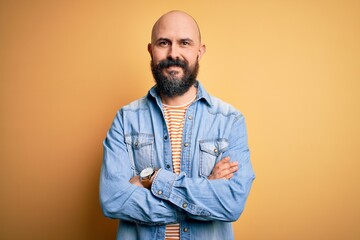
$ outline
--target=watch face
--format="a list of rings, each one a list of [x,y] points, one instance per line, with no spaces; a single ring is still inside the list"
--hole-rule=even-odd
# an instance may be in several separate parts
[[[140,176],[142,178],[148,177],[149,176],[154,172],[153,168],[149,167],[150,168],[146,168],[141,171]]]

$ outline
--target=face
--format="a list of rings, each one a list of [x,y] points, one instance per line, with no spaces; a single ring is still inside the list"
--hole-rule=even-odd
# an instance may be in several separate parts
[[[200,43],[200,35],[196,22],[189,16],[180,12],[170,12],[160,18],[154,26],[152,34],[152,42],[148,46],[148,50],[151,56],[151,69],[156,82],[158,90],[163,94],[170,97],[175,96],[179,96],[185,93],[195,82],[199,66],[198,62],[205,51],[205,46]]]

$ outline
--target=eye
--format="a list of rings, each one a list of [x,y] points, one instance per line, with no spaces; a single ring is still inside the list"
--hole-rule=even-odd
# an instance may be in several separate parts
[[[182,45],[186,46],[191,44],[189,43],[191,42],[184,40],[186,41],[182,41]]]
[[[165,40],[162,40],[158,42],[158,45],[161,46],[165,46],[169,45],[169,42]]]

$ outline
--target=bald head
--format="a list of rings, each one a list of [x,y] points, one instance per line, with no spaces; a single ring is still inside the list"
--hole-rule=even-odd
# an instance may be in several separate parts
[[[152,44],[160,38],[164,38],[168,34],[182,36],[185,38],[191,38],[200,45],[201,43],[201,37],[200,30],[197,23],[193,17],[186,13],[178,10],[174,10],[167,13],[163,15],[157,20],[152,29],[151,40]]]
[[[206,50],[205,45],[201,43],[199,27],[194,19],[186,13],[179,11],[172,11],[161,16],[153,26],[151,43],[148,44],[148,51],[151,57],[151,67],[154,78],[157,84],[157,88],[162,95],[171,98],[177,96],[177,97],[186,95],[185,100],[196,93],[195,83],[199,67],[199,62]]]

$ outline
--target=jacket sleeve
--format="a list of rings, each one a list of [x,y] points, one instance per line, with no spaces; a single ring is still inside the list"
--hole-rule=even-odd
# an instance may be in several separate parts
[[[105,216],[138,223],[150,225],[155,225],[173,223],[180,220],[175,206],[169,202],[155,196],[147,189],[129,183],[130,179],[133,175],[129,158],[124,138],[122,118],[122,114],[120,110],[116,116],[104,142],[104,154],[100,177],[100,201],[103,212]]]
[[[236,221],[240,216],[243,210],[253,181],[255,177],[250,160],[249,150],[247,140],[246,124],[242,115],[237,118],[233,124],[229,138],[229,147],[224,153],[222,157],[229,156],[232,161],[238,161],[239,169],[230,180],[221,179],[213,180],[209,180],[205,178],[192,178],[188,177],[183,172],[178,175],[166,170],[162,169],[158,172],[155,178],[151,189],[154,195],[161,199],[167,200],[187,212],[187,216],[193,219],[207,221],[213,220],[228,221]]]

